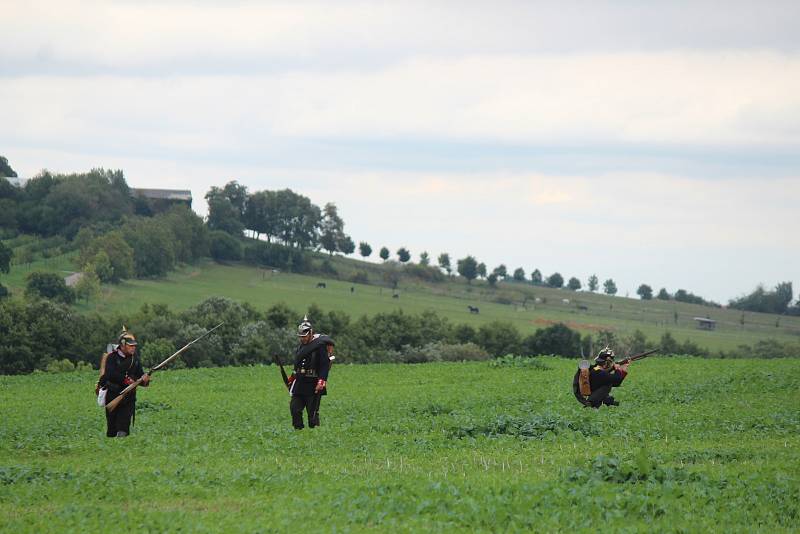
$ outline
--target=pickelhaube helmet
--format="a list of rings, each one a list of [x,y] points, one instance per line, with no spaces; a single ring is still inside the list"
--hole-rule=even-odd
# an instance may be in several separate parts
[[[122,331],[119,337],[119,345],[130,345],[134,346],[138,345],[135,336],[123,325]]]
[[[313,330],[312,325],[306,314],[302,321],[298,326],[298,336],[301,337],[308,335]]]
[[[594,361],[599,363],[614,359],[614,351],[608,346],[607,346],[600,351]]]

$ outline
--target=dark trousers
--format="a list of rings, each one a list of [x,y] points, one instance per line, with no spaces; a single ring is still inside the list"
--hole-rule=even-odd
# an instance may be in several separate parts
[[[305,408],[308,418],[308,423],[311,428],[319,426],[319,407],[321,400],[321,395],[311,394],[313,395],[303,395],[295,394],[291,397],[290,404],[290,411],[292,418],[292,424],[295,429],[300,429],[304,428],[303,416],[302,413]]]
[[[615,399],[610,395],[612,388],[611,384],[594,389],[586,401],[586,405],[594,408],[598,408],[602,405],[613,405]]]
[[[117,406],[116,409],[110,412],[106,409],[107,429],[106,437],[116,437],[118,432],[124,432],[129,435],[131,423],[135,410],[135,399],[128,398]]]

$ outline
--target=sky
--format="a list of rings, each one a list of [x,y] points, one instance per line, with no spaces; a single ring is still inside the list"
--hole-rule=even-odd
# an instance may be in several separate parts
[[[421,251],[456,259],[471,254],[491,269],[498,265],[578,278],[585,286],[590,275],[614,279],[621,295],[634,297],[641,283],[673,292],[680,288],[722,303],[764,286],[791,280],[800,292],[800,17],[800,2],[475,1],[332,2],[0,0],[5,28],[0,39],[0,152],[21,176],[30,178],[42,171],[81,172],[97,167],[122,169],[131,187],[192,189],[195,211],[206,214],[204,196],[209,187],[235,180],[253,190],[292,188],[319,205],[335,202],[352,238],[394,251],[407,246],[416,262]]]

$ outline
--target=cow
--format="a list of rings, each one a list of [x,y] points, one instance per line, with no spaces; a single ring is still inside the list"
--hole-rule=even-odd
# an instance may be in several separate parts
[[[326,288],[326,283],[324,282],[318,282],[316,286],[316,288]]]
[[[399,299],[399,294],[395,293],[392,296],[392,298]]]
[[[479,309],[478,307],[474,307],[470,305],[468,305],[469,312],[473,314],[479,314]]]

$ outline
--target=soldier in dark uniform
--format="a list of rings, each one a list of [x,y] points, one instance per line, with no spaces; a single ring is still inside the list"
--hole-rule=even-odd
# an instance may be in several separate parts
[[[614,352],[607,347],[600,351],[595,359],[595,365],[590,367],[585,360],[576,373],[573,382],[573,391],[576,398],[582,405],[598,408],[602,405],[615,406],[620,404],[611,395],[612,388],[620,386],[628,373],[628,363],[618,365],[614,363]]]
[[[141,378],[143,379],[141,385],[145,387],[149,385],[150,378],[143,370],[140,360],[136,354],[137,342],[133,334],[124,330],[120,336],[118,346],[104,358],[103,374],[100,378],[99,386],[106,389],[106,403],[111,402],[128,385]],[[131,422],[134,416],[135,410],[136,393],[134,389],[111,413],[106,409],[107,429],[107,437],[124,437],[129,435]]]
[[[293,428],[298,429],[304,428],[302,411],[306,409],[309,428],[320,426],[319,409],[322,396],[327,394],[326,388],[329,371],[333,360],[333,340],[325,335],[315,334],[310,322],[306,316],[298,328],[298,336],[300,340],[300,344],[297,349],[294,361],[294,372],[289,378],[289,389],[291,397],[290,406]]]

